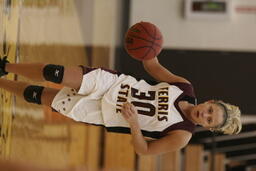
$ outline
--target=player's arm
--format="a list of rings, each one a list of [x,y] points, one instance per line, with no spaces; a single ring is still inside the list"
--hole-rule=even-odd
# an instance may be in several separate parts
[[[185,147],[188,143],[192,135],[192,134],[186,131],[180,130],[173,131],[168,135],[158,140],[146,141],[144,137],[143,137],[139,128],[131,127],[132,140],[136,153],[140,155],[157,155],[169,152],[177,151]]]
[[[132,142],[135,150],[137,154],[144,155],[155,155],[168,152],[180,150],[182,148],[186,146],[190,139],[192,135],[192,134],[186,131],[180,130],[170,132],[168,135],[158,140],[148,141],[145,140],[144,136],[143,136],[139,125],[137,116],[138,114],[136,110],[133,105],[129,103],[125,103],[123,106],[122,113],[123,117],[126,119],[130,126],[132,138]]]
[[[170,83],[177,82],[190,83],[189,81],[182,77],[176,75],[171,72],[159,63],[159,62],[156,56],[155,58],[147,60],[142,61],[145,69],[151,76],[157,80],[164,82],[168,82]]]

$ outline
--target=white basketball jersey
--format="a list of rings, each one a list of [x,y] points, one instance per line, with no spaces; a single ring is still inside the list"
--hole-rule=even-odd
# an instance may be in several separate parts
[[[134,77],[122,74],[121,75],[110,70],[84,67],[84,74],[82,84],[80,89],[76,94],[75,90],[68,88],[63,88],[55,97],[53,101],[52,106],[55,110],[74,120],[96,125],[102,125],[110,132],[129,133],[130,131],[129,125],[123,117],[121,113],[122,105],[126,102],[130,102],[136,107],[138,114],[139,125],[144,136],[155,138],[160,138],[166,135],[169,131],[182,129],[191,132],[193,132],[195,125],[184,116],[178,105],[179,100],[185,100],[191,103],[195,104],[195,99],[192,85],[184,83],[175,83],[172,85],[164,82],[152,85],[143,80],[138,81]]]
[[[123,104],[127,101],[133,104],[136,108],[138,112],[138,116],[139,124],[142,130],[149,131],[162,131],[166,129],[172,125],[183,121],[183,118],[180,113],[176,108],[174,104],[175,100],[184,92],[176,86],[168,84],[163,82],[155,85],[151,85],[143,80],[138,81],[133,77],[122,74],[118,78],[116,82],[103,97],[102,102],[102,111],[104,123],[105,127],[129,127],[127,122],[121,114],[121,109]]]

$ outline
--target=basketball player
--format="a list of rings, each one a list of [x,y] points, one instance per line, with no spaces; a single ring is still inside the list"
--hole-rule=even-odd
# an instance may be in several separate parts
[[[143,61],[144,67],[148,73],[160,82],[153,85],[148,83],[144,80],[138,80],[134,77],[113,71],[100,68],[91,68],[82,66],[70,67],[65,67],[60,65],[44,64],[21,64],[9,63],[5,57],[0,60],[0,70],[1,76],[8,74],[9,72],[21,75],[36,81],[49,81],[66,86],[60,91],[55,89],[32,85],[23,82],[11,81],[0,77],[0,87],[17,95],[32,103],[47,105],[62,114],[75,120],[96,125],[102,125],[110,132],[131,133],[132,137],[132,141],[136,152],[142,155],[154,155],[172,151],[178,150],[186,146],[191,138],[194,129],[196,125],[200,125],[212,131],[216,131],[228,134],[237,134],[241,131],[240,111],[238,107],[216,100],[210,100],[198,105],[196,103],[196,98],[191,83],[186,79],[170,72],[159,63],[157,58]],[[155,140],[148,141],[144,137],[150,137]]]

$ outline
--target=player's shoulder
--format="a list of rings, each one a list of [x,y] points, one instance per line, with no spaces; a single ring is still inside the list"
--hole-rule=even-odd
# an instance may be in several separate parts
[[[177,87],[183,91],[185,92],[183,93],[191,97],[195,97],[195,91],[193,85],[189,82],[172,82],[174,83],[170,83],[168,84],[173,85]]]

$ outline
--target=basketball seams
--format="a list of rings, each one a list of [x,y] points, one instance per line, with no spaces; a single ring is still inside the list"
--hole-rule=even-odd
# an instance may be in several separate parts
[[[155,41],[157,40],[155,39],[154,38],[154,43],[152,44],[151,48],[153,49],[154,53],[154,58],[156,56],[156,52],[154,48],[152,47],[157,44]],[[157,29],[154,25],[154,36],[156,39],[157,30]]]
[[[150,50],[154,50],[153,51],[156,57],[156,53],[157,53],[155,49],[153,48],[151,47],[153,46],[145,46],[141,47],[128,49],[126,50],[131,50],[131,51],[140,49],[144,48],[148,48],[147,52],[142,56],[138,58],[142,59],[146,59],[145,58],[148,54],[150,51]]]
[[[127,48],[127,50],[137,50],[143,48],[152,48],[152,46],[139,46],[141,47],[131,48]]]
[[[150,46],[143,46],[145,47],[141,47],[128,49],[126,50],[136,50],[144,48],[148,48],[154,51],[154,52],[156,56],[156,50]]]
[[[153,50],[154,54],[154,56],[156,56],[155,49],[153,47],[155,43],[156,45],[155,40],[156,32],[156,28],[154,25],[154,39],[153,37],[154,41],[155,42],[152,42],[151,46],[147,53],[146,54],[142,59],[146,59],[144,58],[149,54],[150,50]]]
[[[128,35],[128,37],[136,38],[142,40],[146,41],[147,42],[151,43],[159,47],[161,47],[161,45],[157,43],[155,43],[155,40],[153,41],[145,39],[139,36],[133,35]]]
[[[158,37],[157,38],[155,33],[153,37],[144,26],[140,23],[137,24],[142,27],[142,28],[149,36],[150,37],[155,40],[161,40],[162,38],[162,36]],[[153,25],[154,29],[155,30],[156,30],[156,27],[154,26]],[[157,31],[155,31],[155,32],[156,32]]]
[[[154,50],[153,46],[155,43],[156,29],[154,26],[154,35],[153,33],[154,37],[155,38],[151,38],[155,40],[152,42],[151,41],[151,45],[147,52],[146,52],[144,56],[141,57],[142,60],[144,60],[150,52],[152,49],[154,53],[154,56],[156,56],[155,49]],[[145,28],[144,30],[147,32]],[[149,33],[148,34],[149,36]]]
[[[150,50],[152,50],[152,47],[150,47],[144,55],[145,56],[140,57],[140,59],[144,60],[147,55],[149,54]]]
[[[148,53],[147,51],[146,56],[145,54],[142,58],[144,61],[145,58],[152,49],[153,52],[155,57],[156,55],[156,50],[155,49],[151,47],[150,49],[149,47]]]

